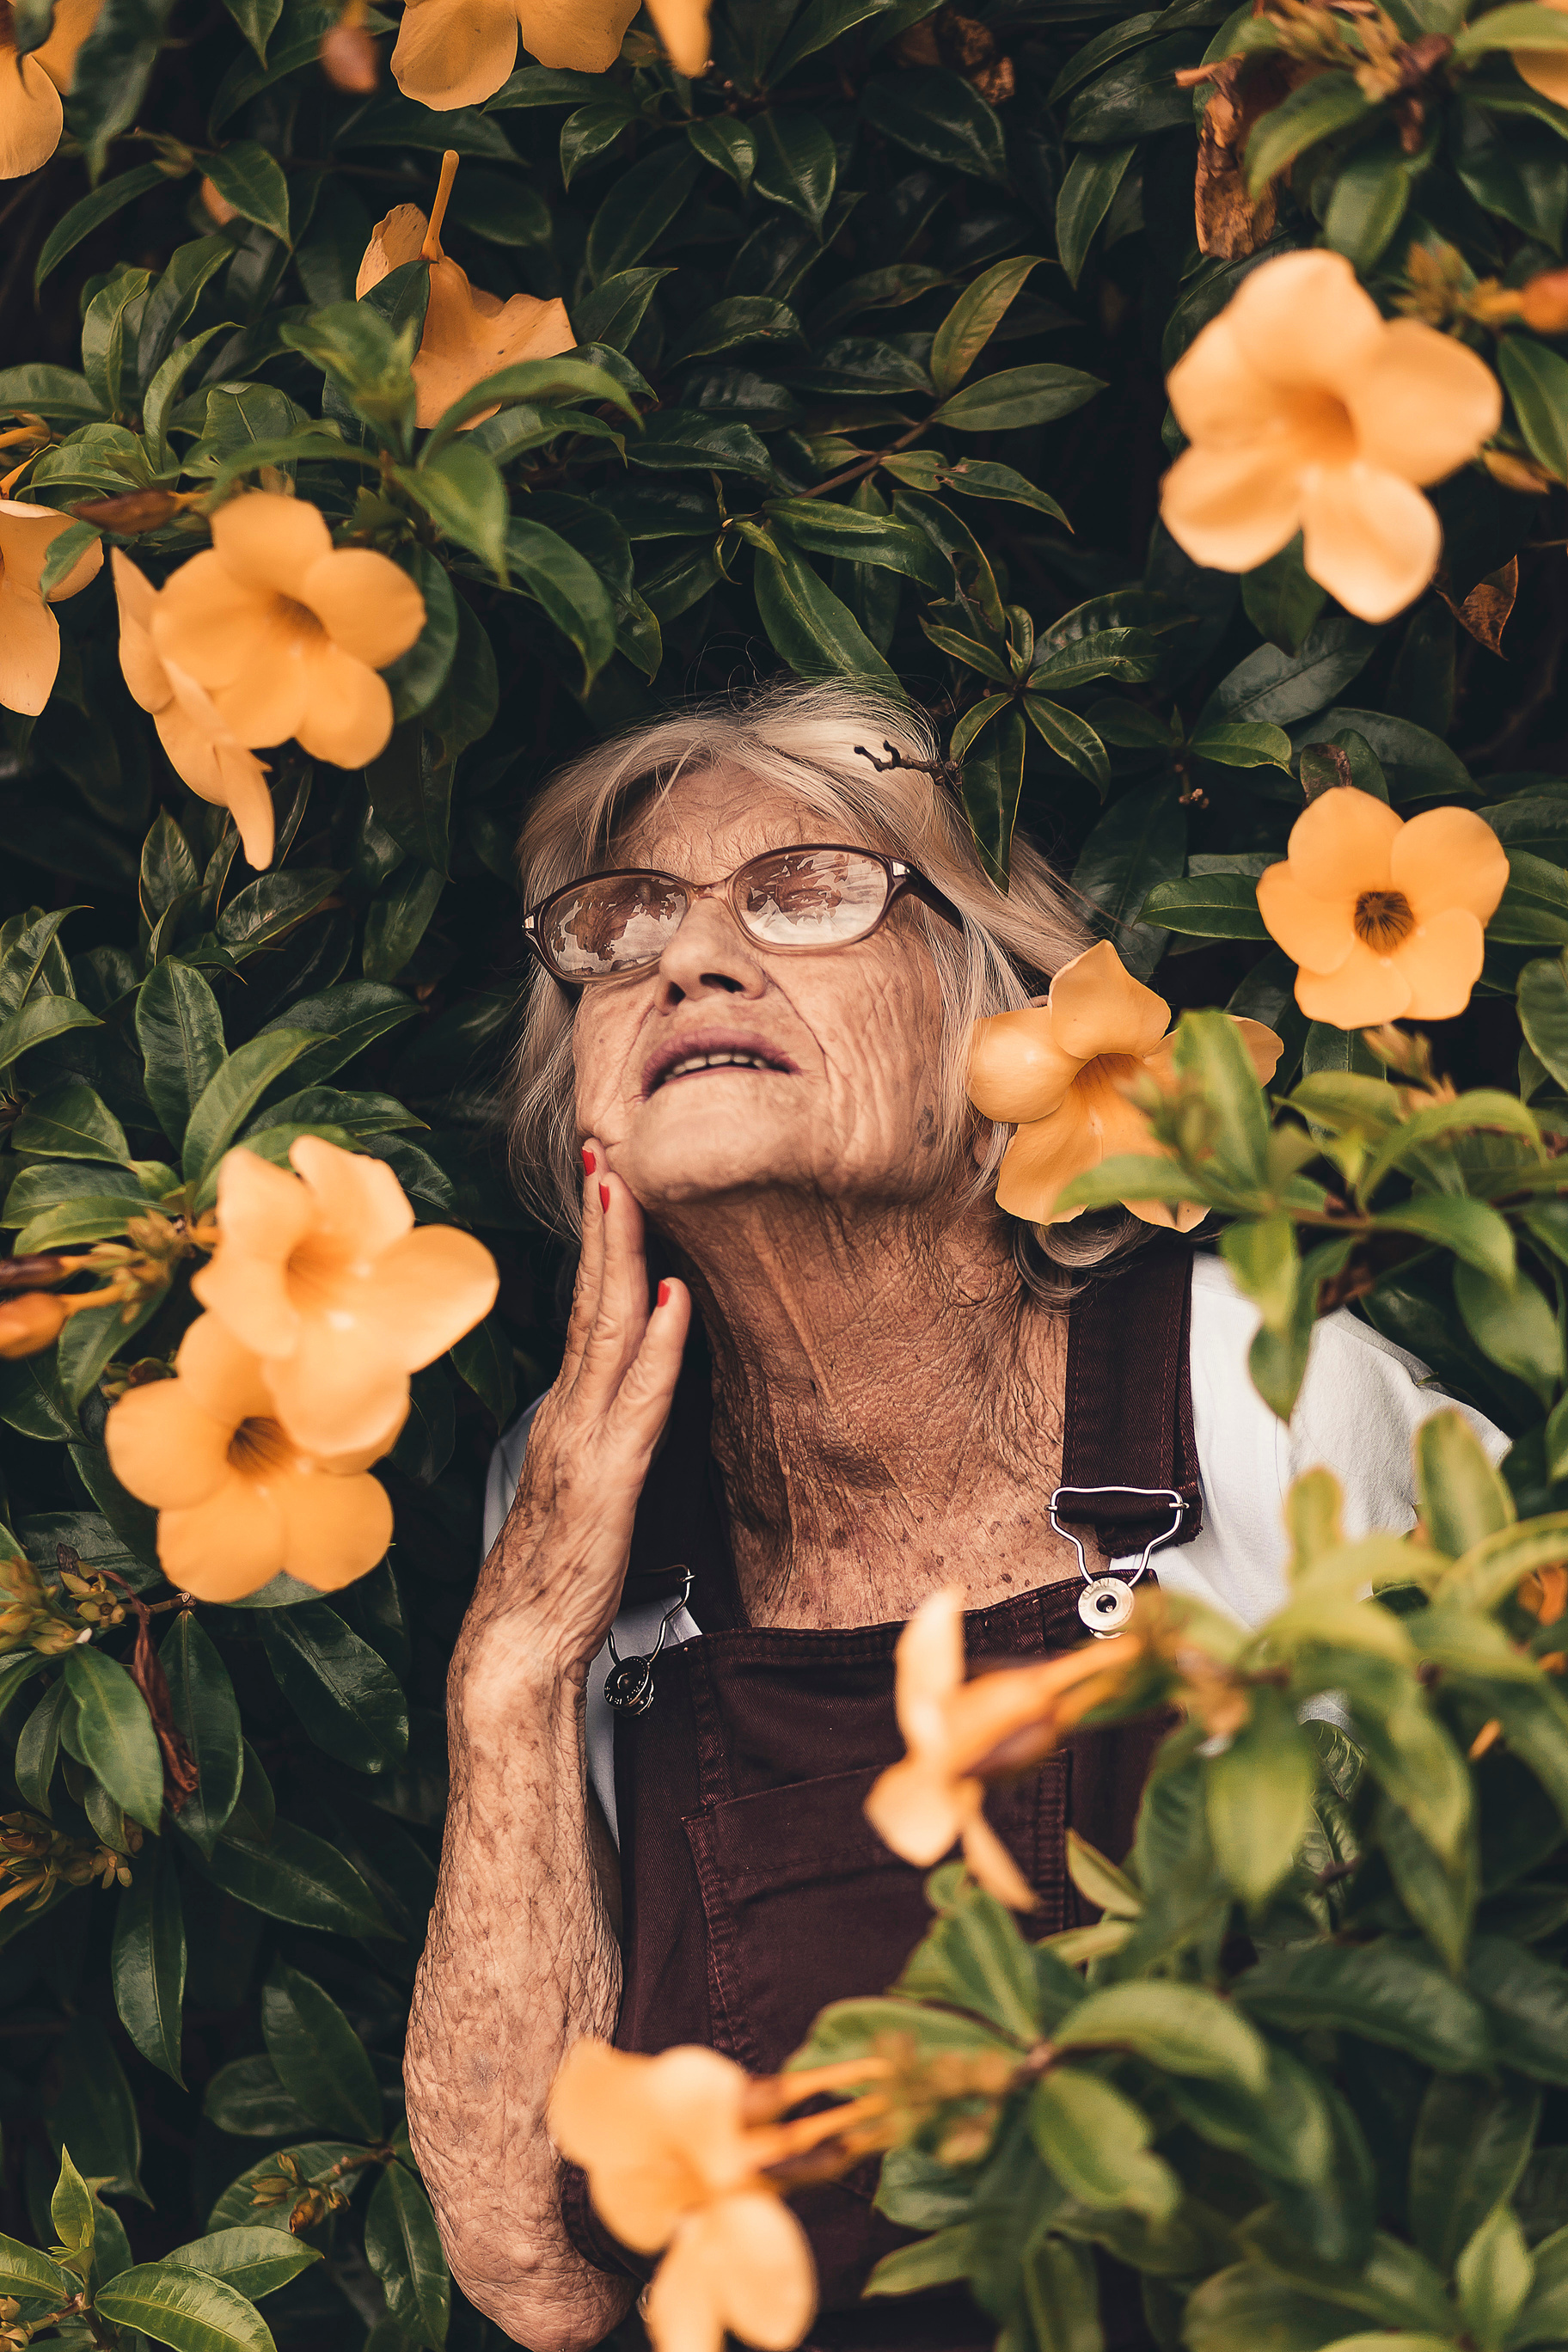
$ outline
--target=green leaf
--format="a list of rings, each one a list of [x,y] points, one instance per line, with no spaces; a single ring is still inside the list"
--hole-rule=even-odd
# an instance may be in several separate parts
[[[1419,2250],[1442,2275],[1447,2275],[1462,2246],[1495,2205],[1507,2201],[1518,2185],[1532,2148],[1541,2113],[1540,2087],[1506,2074],[1498,2080],[1461,2076],[1436,2076],[1429,2084],[1417,2116],[1410,2149],[1409,2222]]]
[[[1190,2352],[1319,2352],[1319,2347],[1341,2345],[1345,2332],[1344,2313],[1339,2306],[1320,2301],[1272,2276],[1259,2265],[1240,2263],[1214,2273],[1199,2284],[1187,2302],[1183,2318],[1183,2341]]]
[[[1486,1202],[1458,1195],[1417,1195],[1397,1208],[1378,1213],[1375,1228],[1415,1234],[1452,1252],[1461,1262],[1504,1286],[1511,1285],[1517,1269],[1513,1234],[1504,1218]]]
[[[442,532],[481,557],[503,586],[507,581],[506,550],[510,507],[505,482],[494,461],[469,440],[446,446],[415,469],[399,467],[396,478],[405,490],[428,512]]]
[[[640,268],[616,271],[601,278],[589,293],[574,304],[573,325],[584,344],[596,344],[619,352],[626,352],[641,325],[658,285],[671,272],[668,268]]]
[[[1209,1826],[1215,1859],[1236,1894],[1251,1908],[1259,1906],[1289,1871],[1310,1824],[1317,1771],[1311,1743],[1296,1721],[1294,1706],[1278,1692],[1261,1687],[1253,1692],[1250,1718],[1205,1769],[1205,1787]]]
[[[1527,445],[1538,462],[1559,480],[1568,478],[1568,361],[1532,337],[1516,332],[1499,338],[1498,366]]]
[[[900,695],[900,681],[841,600],[835,595],[807,560],[782,543],[772,541],[757,550],[753,579],[758,614],[777,654],[802,677],[859,677]]]
[[[1249,875],[1211,872],[1195,877],[1158,884],[1145,899],[1138,919],[1173,931],[1204,938],[1264,939],[1269,936],[1258,910],[1256,880]]]
[[[314,1042],[294,1067],[294,1079],[300,1087],[316,1087],[353,1062],[376,1040],[417,1015],[419,1006],[406,992],[381,984],[361,981],[340,983],[310,997],[296,999],[287,1009],[287,1024],[310,1030]]]
[[[207,1863],[211,1876],[222,1889],[270,1916],[345,1936],[384,1936],[389,1931],[373,1895],[358,1872],[328,1843],[279,1818],[266,1841],[237,1833],[232,1825],[218,1841]]]
[[[368,980],[393,981],[404,969],[428,929],[446,886],[443,876],[426,867],[405,863],[387,887],[378,893],[366,913],[362,967]]]
[[[1192,754],[1223,765],[1247,768],[1271,764],[1288,771],[1290,758],[1290,740],[1282,729],[1269,725],[1217,723],[1200,728],[1188,747]]]
[[[1028,2102],[1029,2130],[1036,2148],[1072,2196],[1089,2207],[1126,2207],[1158,2221],[1168,2218],[1181,2198],[1180,2185],[1168,2166],[1150,2149],[1151,2127],[1143,2113],[1110,2084],[1077,2067],[1058,2067],[1036,2084]]]
[[[1247,142],[1246,162],[1249,188],[1255,197],[1300,154],[1321,141],[1363,120],[1373,111],[1373,102],[1363,93],[1352,73],[1329,70],[1290,90],[1279,103],[1260,115]]]
[[[236,2229],[280,2236],[286,2246],[289,2241],[289,2217],[295,2196],[288,2195],[258,2204],[255,2200],[255,2190],[264,2183],[274,2189],[290,2178],[280,2167],[281,2157],[291,2157],[307,2181],[320,2179],[345,2159],[363,2155],[363,2148],[352,2142],[331,2141],[321,2142],[304,2141],[266,2157],[233,2179],[214,2204],[207,2217],[208,2231],[216,2236]]]
[[[196,970],[171,959],[158,965],[140,989],[135,1012],[136,1034],[145,1064],[143,1083],[165,1134],[176,1148],[183,1142],[192,1107],[224,1063],[226,1053],[221,1016],[210,985]]]
[[[230,1677],[216,1647],[190,1610],[178,1612],[158,1653],[169,1686],[173,1717],[196,1766],[199,1782],[175,1818],[179,1828],[207,1856],[234,1810],[239,1790],[243,1764],[240,1717]]]
[[[1005,143],[1001,121],[994,110],[961,74],[938,69],[918,68],[876,76],[867,82],[860,96],[863,119],[890,140],[931,162],[964,175],[1001,183],[1006,178]]]
[[[145,163],[102,184],[70,206],[53,226],[41,248],[35,269],[34,287],[35,295],[58,265],[89,235],[125,206],[166,182],[170,175],[161,163]]]
[[[106,1162],[123,1167],[130,1164],[130,1152],[123,1128],[95,1090],[82,1080],[68,1080],[34,1097],[11,1129],[10,1141],[13,1150],[33,1156]]]
[[[59,2050],[45,2091],[44,2119],[56,2155],[68,2143],[85,2177],[100,2190],[150,2202],[140,2180],[141,2138],[136,2104],[105,2024],[99,2018],[78,2016]]]
[[[77,1706],[76,1740],[82,1759],[121,1810],[146,1829],[157,1832],[163,1809],[163,1760],[156,1736],[142,1696],[124,1667],[89,1646],[72,1648],[63,1660],[64,1678]]]
[[[982,1890],[965,1887],[955,1905],[940,1915],[908,1960],[893,1990],[907,2000],[940,2002],[981,2017],[1027,2047],[1035,2042],[1045,2021],[1035,1958],[1005,1907]],[[1077,1984],[1069,1979],[1070,1990],[1076,1999]]]
[[[166,2263],[218,2278],[249,2301],[255,2301],[283,2285],[322,2257],[319,2249],[272,2230],[243,2226],[220,2230],[175,2248],[163,2259]]]
[[[1506,5],[1483,15],[1476,23],[1459,31],[1454,41],[1455,58],[1465,59],[1499,48],[1553,48],[1568,46],[1568,30],[1558,18],[1558,12],[1550,6],[1525,5],[1523,0],[1516,0],[1516,5]]]
[[[749,126],[755,145],[754,194],[797,214],[816,235],[820,236],[837,181],[837,151],[826,127],[811,114],[796,110],[778,111],[771,109],[751,119]]]
[[[978,750],[967,746],[961,751],[963,804],[973,841],[988,874],[1001,890],[1007,887],[1011,845],[1021,796],[1026,743],[1025,721],[1016,708],[1009,709],[1004,698],[996,698],[996,709],[1006,713],[1003,722]]]
[[[183,1170],[187,1181],[200,1187],[213,1172],[237,1132],[274,1080],[317,1044],[313,1033],[304,1028],[280,1027],[265,1032],[236,1050],[213,1075],[192,1108],[183,1141]]]
[[[41,2299],[55,2308],[69,2301],[76,2289],[77,2281],[36,2249],[0,2233],[0,2293],[22,2299]]]
[[[326,1601],[267,1612],[261,1631],[268,1659],[279,1686],[316,1745],[341,1762],[374,1774],[400,1762],[407,1748],[408,1717],[402,1689],[381,1658],[352,1631]]]
[[[260,64],[266,67],[268,44],[282,13],[283,0],[224,0],[229,14],[250,46]]]
[[[723,115],[692,121],[688,124],[688,135],[695,151],[734,180],[743,194],[749,190],[755,164],[756,144],[745,124]]]
[[[1495,2054],[1503,2063],[1529,2077],[1559,2086],[1568,2084],[1568,1980],[1560,1963],[1502,1937],[1480,1934],[1472,1940],[1468,1967],[1468,1987],[1484,2003]]]
[[[974,2254],[974,2233],[967,2222],[950,2225],[914,2244],[899,2248],[878,2261],[862,2291],[865,2297],[908,2294],[966,2278]]]
[[[184,2088],[181,2063],[182,2008],[186,1969],[186,1939],[178,1886],[166,1839],[144,1847],[132,1864],[131,1886],[121,1892],[117,1904],[111,1960],[111,1973],[116,2006],[130,2038],[144,2058]]]
[[[1532,946],[1559,946],[1568,940],[1568,875],[1562,865],[1516,849],[1509,851],[1510,880],[1487,929],[1490,942]]]
[[[509,1425],[515,1410],[515,1382],[511,1346],[499,1312],[491,1314],[457,1342],[449,1352],[455,1370],[488,1409],[500,1429]]]
[[[612,404],[635,422],[638,414],[634,399],[609,369],[567,354],[557,358],[517,362],[480,379],[453,402],[433,425],[421,451],[420,468],[427,467],[469,418],[492,406],[507,407],[522,404],[537,406],[587,402]]]
[[[1532,2262],[1517,2219],[1505,2204],[1499,2204],[1478,2228],[1458,2258],[1455,2283],[1460,2313],[1479,2352],[1501,2352],[1512,2324],[1531,2290]]]
[[[169,2261],[139,2265],[121,2273],[97,2298],[97,2310],[114,2324],[137,2329],[176,2352],[276,2352],[270,2330],[245,2296],[217,2278],[184,2269]]]
[[[255,140],[240,140],[205,158],[206,173],[222,195],[246,220],[253,221],[279,238],[286,246],[290,244],[289,186],[284,172],[271,154]]]
[[[773,56],[768,70],[769,86],[775,87],[801,62],[843,38],[849,32],[896,5],[896,0],[808,0]]]
[[[1261,2092],[1268,2078],[1268,2047],[1235,2006],[1201,1989],[1170,1982],[1129,1982],[1093,1991],[1054,2029],[1052,2039],[1058,2051],[1123,2047],[1166,2071],[1232,2082],[1246,2091]]]
[[[955,392],[994,332],[1031,271],[1039,265],[1039,257],[1020,254],[996,263],[976,278],[958,298],[935,334],[929,366],[938,395],[944,398]]]
[[[408,449],[414,424],[416,396],[410,364],[419,329],[411,320],[395,331],[370,301],[341,301],[287,322],[279,329],[280,340],[321,368],[331,386],[350,407],[401,451]]]
[[[34,1046],[41,1045],[74,1029],[102,1026],[98,1018],[85,1004],[71,997],[47,994],[31,996],[19,1010],[0,1024],[0,1072],[6,1070]]]
[[[1532,1279],[1520,1272],[1511,1283],[1504,1283],[1463,1262],[1458,1262],[1453,1276],[1455,1297],[1469,1336],[1490,1361],[1526,1382],[1546,1405],[1551,1403],[1564,1370],[1563,1339],[1555,1312]]]
[[[96,2227],[96,2211],[93,2193],[70,2158],[68,2148],[61,2147],[59,2176],[50,2201],[50,2215],[60,2259],[86,2284],[90,2272]]]
[[[1077,288],[1095,235],[1107,215],[1137,150],[1135,142],[1107,148],[1082,148],[1075,154],[1062,180],[1057,204],[1056,228],[1058,256],[1070,284]]]
[[[1025,714],[1051,751],[1084,775],[1103,797],[1109,782],[1110,769],[1104,745],[1093,725],[1062,705],[1037,693],[1026,692],[1019,698]]]
[[[657,143],[617,176],[595,214],[586,243],[586,265],[594,286],[601,289],[606,279],[630,269],[671,224],[697,183],[703,168],[702,158],[687,144]],[[574,321],[578,334],[604,335],[599,323],[584,329],[580,315]]]
[[[1187,819],[1174,782],[1163,781],[1131,786],[1098,820],[1084,844],[1072,877],[1073,887],[1100,910],[1099,929],[1113,942],[1123,963],[1139,978],[1148,978],[1165,943],[1165,934],[1141,924],[1139,919],[1151,892],[1159,883],[1179,877],[1186,861]]]
[[[365,2254],[383,2284],[393,2318],[415,2340],[437,2352],[445,2345],[450,2309],[450,2276],[427,2198],[423,2189],[401,2165],[393,2162],[383,2173],[372,2196],[364,2224]]]
[[[202,2115],[220,2130],[237,2137],[297,2137],[309,2129],[309,2119],[283,2086],[270,2058],[264,2054],[235,2060],[219,2068],[208,2083],[203,2104]]]
[[[278,1959],[273,1965],[261,1994],[261,2022],[268,2051],[282,2084],[312,2124],[327,2131],[372,2142],[380,2139],[384,2127],[382,2097],[369,2056],[341,2009],[311,1979]]]
[[[627,443],[627,463],[644,469],[681,470],[695,468],[738,473],[762,479],[769,478],[772,469],[765,445],[751,425],[708,417],[694,408],[669,407],[648,416],[641,436]]]
[[[512,517],[507,533],[507,556],[515,577],[574,646],[582,658],[585,686],[591,684],[615,654],[615,604],[603,579],[584,556],[556,531],[528,517]]]
[[[1515,1510],[1507,1485],[1490,1462],[1473,1429],[1462,1414],[1451,1408],[1434,1414],[1421,1423],[1415,1437],[1415,1462],[1421,1516],[1430,1543],[1456,1559],[1514,1523]]]
[[[1236,2000],[1265,2021],[1296,2032],[1329,2027],[1400,2050],[1439,2073],[1462,2074],[1487,2070],[1492,2045],[1486,2014],[1479,2002],[1413,1942],[1384,1937],[1355,1948],[1319,1945],[1270,1953],[1236,1982]]]
[[[1534,960],[1525,966],[1518,983],[1518,1014],[1528,1044],[1559,1086],[1568,1089],[1568,971],[1562,958]]]
[[[1302,541],[1299,533],[1285,549],[1242,578],[1242,600],[1247,615],[1259,634],[1289,656],[1294,656],[1310,635],[1327,601],[1327,592],[1306,573],[1301,558]]]
[[[1104,380],[1054,363],[1042,362],[1004,370],[974,382],[944,401],[930,420],[956,431],[971,433],[1014,430],[1050,423],[1077,410],[1104,387]]]

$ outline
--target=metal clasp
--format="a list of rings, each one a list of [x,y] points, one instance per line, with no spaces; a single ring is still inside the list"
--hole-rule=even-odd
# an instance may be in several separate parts
[[[1185,1507],[1182,1495],[1174,1489],[1147,1489],[1119,1486],[1058,1486],[1049,1500],[1049,1520],[1054,1532],[1066,1537],[1075,1549],[1085,1587],[1079,1599],[1079,1616],[1096,1638],[1110,1638],[1131,1616],[1131,1588],[1147,1570],[1152,1550],[1171,1541],[1180,1531]],[[1173,1513],[1170,1528],[1150,1538],[1133,1570],[1116,1574],[1093,1575],[1089,1568],[1084,1542],[1068,1525],[1064,1527],[1058,1510],[1064,1497],[1085,1497],[1112,1494],[1132,1496],[1167,1504]]]
[[[682,1566],[683,1583],[679,1595],[663,1618],[654,1650],[645,1655],[632,1655],[623,1660],[617,1652],[613,1627],[606,1637],[611,1664],[605,1685],[605,1697],[611,1707],[637,1717],[649,1711],[654,1698],[654,1668],[676,1617],[686,1607],[692,1588],[693,1571]]]

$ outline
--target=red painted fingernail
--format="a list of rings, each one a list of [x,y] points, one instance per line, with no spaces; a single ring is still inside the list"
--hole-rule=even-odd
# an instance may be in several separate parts
[[[596,1162],[595,1154],[584,1146],[582,1150],[582,1158],[586,1174],[592,1174],[595,1171]]]
[[[601,1183],[599,1187],[599,1194],[602,1210],[607,1213],[610,1204],[610,1196],[607,1185]]]
[[[657,1305],[661,1307],[668,1303],[669,1296],[669,1284],[668,1280],[661,1280],[658,1286],[657,1298]]]

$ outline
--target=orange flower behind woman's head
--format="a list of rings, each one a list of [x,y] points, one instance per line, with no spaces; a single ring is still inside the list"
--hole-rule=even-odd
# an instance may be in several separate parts
[[[230,499],[212,517],[212,547],[190,558],[166,581],[149,625],[153,647],[170,673],[183,672],[208,696],[219,721],[237,743],[254,749],[294,739],[312,756],[343,767],[360,767],[384,751],[393,725],[392,694],[378,673],[411,647],[425,625],[425,605],[418,588],[391,559],[366,548],[335,549],[320,509],[304,500],[258,490]]]
[[[1137,1633],[1113,1636],[1049,1660],[964,1679],[963,1590],[952,1585],[926,1598],[900,1637],[895,1655],[897,1716],[907,1750],[905,1758],[880,1775],[865,1803],[866,1815],[887,1844],[906,1861],[928,1868],[960,1841],[968,1867],[981,1886],[1015,1909],[1033,1910],[1038,1900],[982,1812],[987,1780],[1014,1776],[1041,1760],[1089,1709],[1115,1693],[1145,1648]]]
[[[1126,1088],[1142,1077],[1169,1083],[1174,1045],[1167,1003],[1127,971],[1111,943],[1103,940],[1058,971],[1046,1005],[994,1015],[975,1025],[968,1080],[970,1097],[984,1117],[1017,1126],[1002,1162],[995,1200],[1007,1213],[1037,1224],[1071,1221],[1082,1210],[1056,1211],[1057,1198],[1072,1180],[1116,1153],[1160,1154],[1145,1117],[1128,1097]],[[1144,1222],[1186,1232],[1206,1213],[1201,1204],[1129,1200],[1122,1205]],[[1259,1024],[1239,1017],[1236,1023],[1261,1081],[1271,1076],[1281,1053],[1280,1039]]]
[[[1349,1031],[1401,1018],[1447,1019],[1463,1011],[1482,968],[1485,929],[1510,878],[1507,856],[1492,828],[1472,812],[1451,806],[1433,808],[1406,822],[1379,798],[1344,785],[1322,792],[1295,822],[1284,861],[1267,868],[1257,883],[1258,910],[1270,935],[1297,963],[1296,1001],[1309,1017]]]
[[[111,1408],[105,1425],[105,1441],[113,1474],[132,1494],[158,1509],[158,1557],[172,1584],[211,1602],[237,1601],[284,1571],[324,1591],[335,1591],[374,1569],[390,1543],[394,1519],[385,1490],[365,1472],[395,1442],[405,1413],[400,1410],[355,1451],[325,1457],[295,1447],[278,1421],[258,1359],[235,1339],[217,1317],[207,1313],[190,1328],[174,1359],[174,1378],[133,1387]]]
[[[677,2047],[649,2058],[585,2039],[567,2053],[551,2093],[547,2127],[562,2155],[584,2167],[595,2210],[623,2242],[645,2253],[669,2249],[646,2297],[645,2318],[656,2352],[721,2352],[727,2332],[766,2352],[787,2352],[804,2337],[816,2308],[816,2278],[810,2250],[799,2223],[763,2173],[779,2144],[778,2133],[747,2126],[748,2076],[734,2063],[706,2048]]]
[[[1205,325],[1171,373],[1167,386],[1176,420],[1190,444],[1164,478],[1162,519],[1176,541],[1198,564],[1247,572],[1280,551],[1301,531],[1305,571],[1351,612],[1370,622],[1385,622],[1413,600],[1433,577],[1442,547],[1438,517],[1418,486],[1436,483],[1473,458],[1501,423],[1501,390],[1489,367],[1464,344],[1409,318],[1386,322],[1342,256],[1319,249],[1279,256],[1250,272],[1225,309]]]

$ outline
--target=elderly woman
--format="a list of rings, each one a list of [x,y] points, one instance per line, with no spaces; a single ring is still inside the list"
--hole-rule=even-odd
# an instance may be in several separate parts
[[[564,2050],[590,2032],[639,2051],[705,2042],[760,2072],[779,2066],[827,2000],[886,1989],[926,1923],[920,1877],[880,1845],[861,1812],[872,1779],[898,1755],[892,1656],[900,1624],[935,1587],[966,1587],[972,1659],[1062,1650],[1085,1639],[1084,1572],[1132,1571],[1152,1541],[1160,1579],[1255,1622],[1281,1594],[1280,1494],[1300,1467],[1327,1460],[1347,1486],[1347,1528],[1411,1524],[1409,1433],[1432,1407],[1406,1359],[1344,1316],[1323,1324],[1291,1430],[1266,1412],[1245,1377],[1253,1316],[1216,1264],[1132,1223],[1016,1228],[992,1198],[1005,1131],[975,1118],[964,1085],[973,1021],[1026,1003],[1089,941],[1065,890],[1023,843],[1005,898],[988,882],[918,720],[858,687],[830,684],[668,719],[578,761],[532,804],[520,850],[535,972],[521,1045],[517,1134],[522,1176],[582,1244],[563,1365],[552,1390],[497,1449],[488,1555],[450,1670],[451,1811],[405,2060],[412,2134],[455,2274],[474,2303],[534,2352],[592,2347],[622,2319],[649,2267],[607,2237],[545,2134],[545,2100]],[[1138,1727],[1084,1735],[990,1806],[990,1822],[1038,1895],[1037,1934],[1079,1917],[1063,1859],[1068,1824],[1117,1858],[1125,1853],[1154,1734]],[[900,2235],[871,2210],[874,2171],[802,2198],[821,2280],[814,2347],[959,2352],[995,2333],[961,2291],[861,2305],[867,2270]],[[1106,2295],[1110,2343],[1147,2343],[1125,2278]]]

